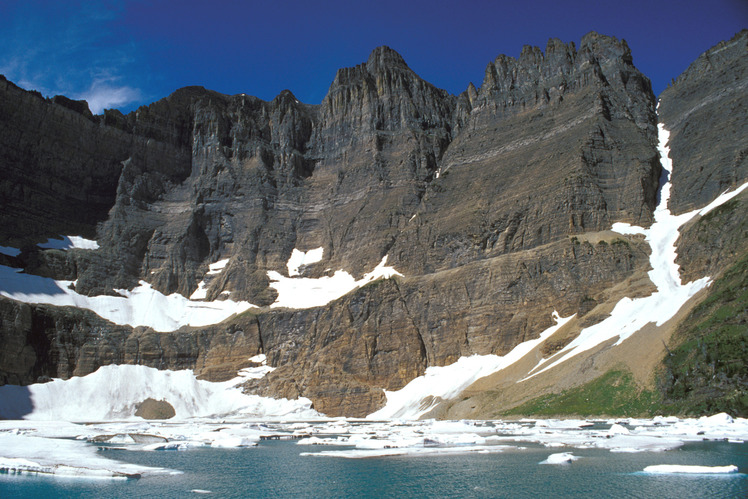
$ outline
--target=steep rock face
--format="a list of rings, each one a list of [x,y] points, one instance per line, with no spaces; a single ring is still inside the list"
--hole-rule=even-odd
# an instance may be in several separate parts
[[[264,349],[271,364],[280,367],[260,381],[251,383],[248,388],[262,394],[288,397],[305,396],[313,399],[316,409],[330,415],[364,416],[379,408],[383,401],[381,389],[397,390],[424,371],[427,366],[450,364],[462,356],[477,354],[507,354],[517,343],[534,338],[552,324],[551,315],[555,307],[562,316],[585,312],[593,304],[605,299],[606,290],[636,272],[645,272],[648,263],[645,243],[630,243],[614,236],[595,244],[568,239],[526,253],[506,255],[425,276],[397,278],[371,284],[324,307],[303,311],[259,314],[258,318]]]
[[[216,326],[165,333],[114,326],[86,312],[3,302],[5,341],[27,360],[9,370],[6,379],[27,383],[42,375],[70,377],[112,362],[140,363],[163,368],[193,368],[216,379],[228,377],[249,358],[262,350],[277,371],[248,388],[273,396],[309,396],[318,410],[333,415],[367,415],[383,403],[382,389],[398,389],[429,366],[447,364],[466,354],[504,353],[550,326],[554,308],[564,316],[587,311],[612,286],[648,268],[645,247],[606,234],[590,245],[583,235],[608,229],[613,221],[649,224],[659,176],[655,139],[654,99],[648,80],[634,68],[626,42],[591,33],[577,47],[551,39],[545,52],[527,47],[517,60],[503,55],[488,65],[484,82],[455,98],[418,77],[397,53],[386,47],[376,49],[365,64],[340,70],[320,106],[301,104],[286,90],[269,103],[245,95],[227,96],[192,86],[126,116],[114,111],[92,118],[71,102],[52,103],[17,89],[39,114],[51,109],[75,121],[74,129],[98,145],[108,133],[123,143],[100,154],[112,164],[107,192],[85,229],[77,230],[72,214],[61,224],[34,229],[33,237],[79,232],[89,236],[95,227],[100,250],[57,252],[30,247],[10,262],[32,273],[77,281],[76,290],[88,294],[113,293],[113,288],[131,288],[142,278],[164,293],[193,294],[211,263],[228,258],[227,267],[208,285],[207,300],[225,293],[265,306],[277,297],[268,284],[267,270],[284,272],[291,250],[324,247],[324,260],[301,270],[313,278],[341,268],[360,276],[386,257],[406,277],[369,285],[326,306],[307,310],[261,310]],[[27,127],[31,136],[43,129],[49,138],[70,140],[60,122]],[[13,327],[22,307],[37,321]],[[13,233],[3,230],[0,244],[13,242]],[[16,214],[23,214],[23,203],[11,197]],[[45,188],[32,182],[23,187],[39,193]],[[52,209],[49,199],[38,210]]]
[[[54,378],[65,378],[87,375],[105,364],[135,364],[164,369],[194,369],[196,373],[208,379],[224,380],[235,376],[238,369],[249,366],[247,359],[257,354],[262,349],[256,320],[251,316],[238,318],[228,323],[198,330],[186,329],[172,333],[158,333],[146,328],[134,328],[113,325],[90,312],[73,308],[23,304],[0,297],[0,342],[3,346],[0,356],[0,384],[14,384],[25,385]]]
[[[677,173],[674,177],[670,206],[673,213],[682,213],[705,205],[726,189],[736,186],[748,179],[748,136],[745,125],[748,119],[748,30],[743,30],[728,41],[720,43],[703,54],[660,95],[659,115],[670,133],[670,146],[674,169]]]
[[[505,253],[526,250],[572,234],[608,229],[612,222],[623,221],[646,225],[650,223],[660,168],[655,148],[654,98],[648,80],[632,65],[629,49],[624,42],[592,33],[584,38],[579,49],[551,39],[544,55],[538,48],[525,47],[518,60],[502,55],[488,65],[481,90],[470,88],[461,97],[455,114],[460,128],[440,164],[440,178],[432,183],[416,215],[396,242],[391,255],[409,272],[430,272]]]
[[[108,127],[100,127],[92,118],[87,106],[73,106],[69,99],[54,98],[54,102],[45,100],[37,93],[24,91],[0,76],[0,189],[0,221],[4,243],[17,246],[46,241],[45,235],[74,234],[94,237],[96,224],[106,219],[115,196],[121,164],[128,156],[131,139],[119,130]]]

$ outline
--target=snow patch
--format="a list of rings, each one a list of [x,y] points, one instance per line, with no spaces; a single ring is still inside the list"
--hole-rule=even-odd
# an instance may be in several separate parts
[[[21,250],[16,248],[10,247],[0,246],[0,253],[4,254],[8,256],[14,257],[18,256],[21,252]]]
[[[76,421],[141,420],[135,414],[137,406],[147,398],[166,401],[174,407],[176,420],[199,417],[217,417],[234,416],[246,418],[316,418],[320,415],[311,409],[311,401],[302,397],[297,400],[275,399],[243,394],[232,382],[214,383],[197,379],[191,370],[175,371],[162,371],[144,366],[126,365],[108,365],[100,368],[95,372],[86,376],[21,387],[7,385],[0,387],[0,419],[58,420]],[[18,414],[22,407],[31,407],[29,414]]]
[[[302,309],[323,306],[368,283],[380,279],[387,279],[396,275],[403,276],[393,268],[386,266],[387,257],[386,255],[373,271],[364,275],[362,279],[356,281],[348,272],[341,270],[336,271],[333,276],[326,276],[318,278],[286,277],[275,271],[268,271],[267,275],[271,281],[270,286],[278,292],[278,297],[271,307],[276,308],[281,307],[297,309]],[[291,262],[289,259],[289,275],[292,268]]]
[[[78,236],[61,236],[61,239],[48,238],[48,242],[38,244],[37,246],[43,249],[54,249],[65,250],[73,248],[91,250],[96,250],[100,248],[97,241],[88,239]]]
[[[434,366],[427,368],[425,374],[414,379],[399,391],[384,391],[388,401],[383,408],[367,416],[367,419],[387,419],[392,418],[417,419],[425,414],[438,404],[439,399],[447,400],[455,397],[476,380],[499,371],[515,363],[574,317],[561,318],[554,310],[553,316],[556,324],[542,332],[539,338],[521,343],[504,356],[490,355],[476,355],[461,358],[451,365],[440,367]]]
[[[677,257],[675,243],[679,236],[679,228],[697,215],[702,215],[728,201],[748,187],[748,182],[731,192],[725,192],[706,207],[679,215],[672,215],[667,206],[671,189],[672,165],[668,147],[669,133],[661,123],[658,127],[659,133],[659,149],[663,171],[661,183],[660,201],[654,212],[654,222],[649,229],[622,223],[613,224],[612,229],[621,234],[643,234],[651,249],[650,262],[652,269],[649,273],[650,279],[658,290],[650,296],[634,299],[626,297],[617,303],[608,318],[601,322],[582,330],[578,336],[555,355],[556,360],[542,368],[546,360],[540,361],[523,381],[549,370],[557,365],[610,339],[617,338],[616,346],[649,323],[660,326],[672,318],[692,296],[712,283],[708,276],[686,284],[680,283],[679,266],[674,262]]]
[[[167,296],[153,289],[149,283],[142,281],[132,290],[114,290],[122,296],[84,296],[69,288],[75,281],[55,280],[23,273],[19,270],[0,265],[0,295],[22,302],[76,307],[90,310],[107,320],[119,325],[148,326],[159,332],[167,332],[176,330],[183,326],[204,326],[218,323],[235,314],[239,314],[255,306],[246,301],[236,302],[229,300],[208,302],[192,301],[176,293]]]
[[[303,252],[297,249],[293,249],[292,253],[287,263],[288,275],[289,277],[300,276],[300,267],[322,261],[324,251],[322,247],[318,248]]]

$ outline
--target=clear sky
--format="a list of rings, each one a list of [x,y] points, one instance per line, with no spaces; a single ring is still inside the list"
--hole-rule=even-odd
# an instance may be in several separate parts
[[[704,51],[748,26],[748,0],[515,0],[511,1],[443,0],[298,1],[294,0],[176,0],[0,0],[0,73],[23,88],[38,90],[48,97],[59,94],[88,100],[94,113],[106,107],[128,111],[162,98],[184,85],[200,85],[226,94],[247,93],[269,101],[283,89],[290,89],[303,103],[321,103],[338,68],[364,63],[373,48],[386,44],[401,53],[410,67],[427,81],[458,95],[471,81],[480,86],[486,64],[501,53],[517,57],[525,44],[544,47],[551,36],[578,44],[583,35],[593,30],[627,40],[632,50],[635,65],[651,79],[656,95]]]

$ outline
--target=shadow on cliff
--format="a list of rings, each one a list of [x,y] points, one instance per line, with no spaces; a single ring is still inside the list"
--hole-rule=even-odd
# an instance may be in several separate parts
[[[63,295],[66,293],[55,280],[29,274],[21,273],[19,269],[3,266],[0,265],[0,291],[12,297],[15,295],[28,295],[32,294],[51,295]]]
[[[34,407],[31,397],[31,393],[29,387],[25,386],[6,385],[0,387],[0,420],[10,420],[21,419],[32,412]]]

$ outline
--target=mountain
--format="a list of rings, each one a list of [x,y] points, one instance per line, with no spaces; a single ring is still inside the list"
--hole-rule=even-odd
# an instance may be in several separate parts
[[[487,65],[483,82],[455,97],[420,78],[392,48],[377,47],[364,64],[339,70],[320,105],[302,104],[286,89],[269,103],[244,94],[231,96],[191,86],[127,115],[111,110],[92,116],[86,103],[59,96],[49,99],[0,79],[0,270],[0,383],[21,384],[87,374],[107,364],[140,364],[161,369],[192,369],[207,380],[229,379],[261,352],[275,371],[244,386],[247,391],[273,397],[309,397],[317,410],[328,415],[365,416],[383,407],[387,391],[399,390],[431,368],[474,356],[504,356],[536,339],[562,318],[573,318],[516,364],[470,386],[460,406],[455,398],[425,402],[435,416],[487,417],[537,397],[594,381],[627,357],[645,352],[648,361],[626,366],[642,387],[650,385],[672,331],[666,328],[575,359],[522,384],[517,383],[538,360],[563,351],[581,331],[606,319],[620,299],[650,296],[659,287],[648,277],[653,251],[645,238],[610,229],[616,224],[653,228],[661,187],[672,180],[671,211],[677,215],[703,206],[748,180],[745,83],[747,31],[705,53],[660,96],[659,110],[649,81],[635,66],[627,42],[592,32],[577,45],[552,39],[544,50],[526,45],[518,58],[501,55]],[[720,275],[746,252],[743,193],[719,209],[717,225],[699,216],[684,226],[676,248],[685,280]],[[669,131],[674,175],[662,177],[657,120]],[[708,289],[690,300],[681,315],[707,294]],[[49,240],[69,235],[67,246]]]

